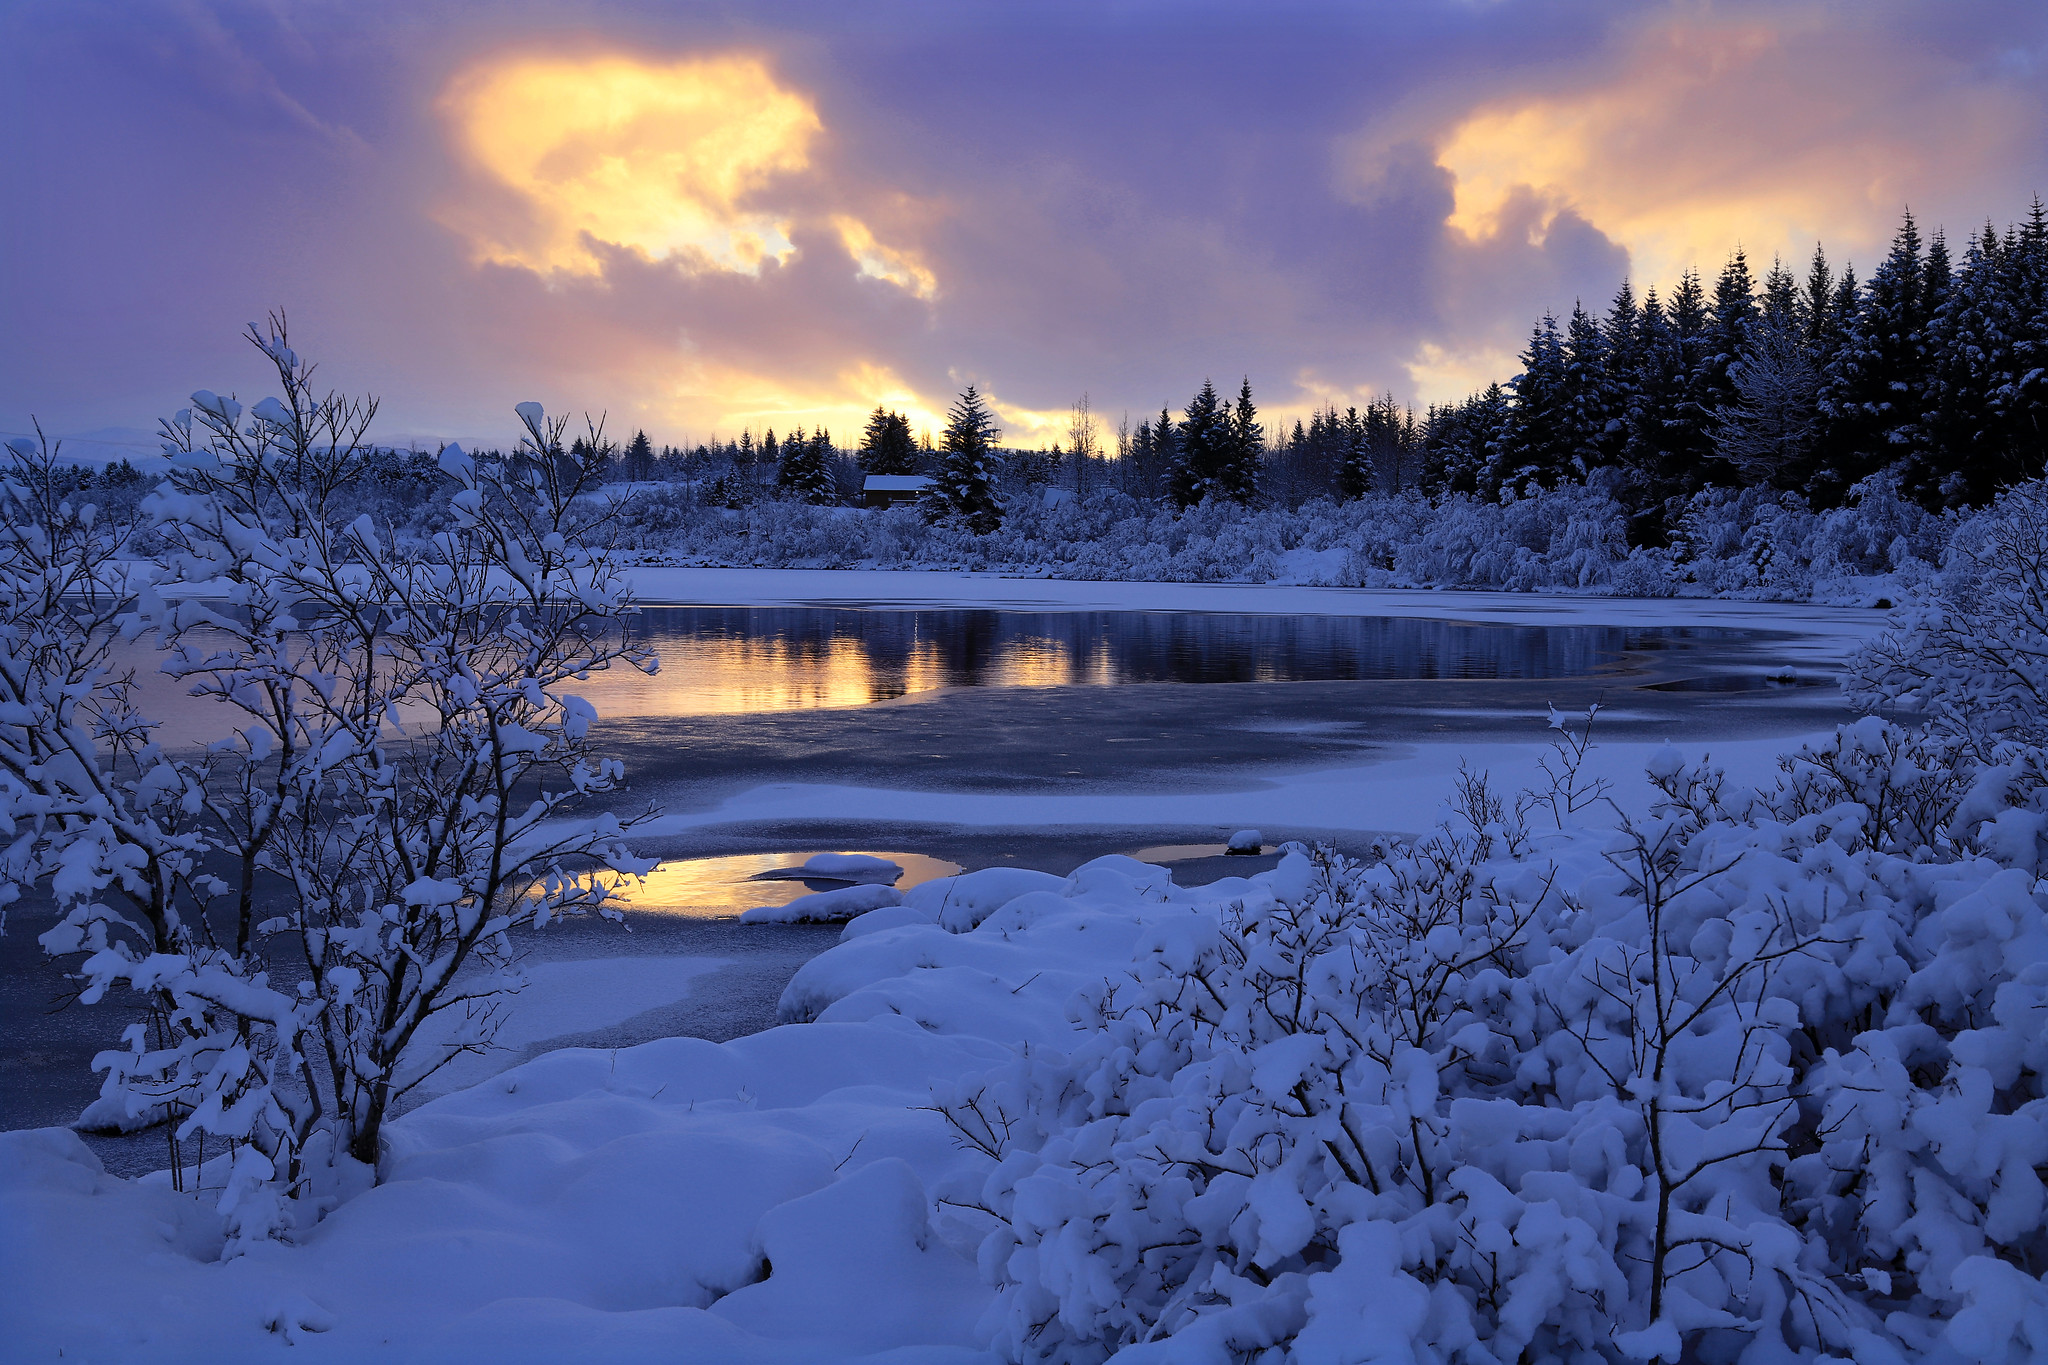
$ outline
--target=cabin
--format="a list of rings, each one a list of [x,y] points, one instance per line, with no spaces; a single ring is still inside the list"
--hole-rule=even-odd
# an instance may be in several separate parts
[[[920,500],[933,485],[934,480],[926,476],[912,475],[868,475],[863,485],[864,505],[869,508],[886,508]]]

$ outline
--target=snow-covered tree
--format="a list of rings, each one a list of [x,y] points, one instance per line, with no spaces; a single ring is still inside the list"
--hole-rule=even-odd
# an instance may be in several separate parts
[[[994,490],[996,446],[1000,433],[992,413],[971,383],[952,405],[942,441],[942,455],[934,485],[925,498],[927,519],[957,521],[975,535],[988,535],[1001,523],[1002,511]]]
[[[8,887],[47,886],[62,915],[41,941],[52,954],[76,956],[87,1002],[125,985],[142,995],[149,1016],[98,1062],[109,1072],[96,1119],[121,1127],[170,1116],[179,1136],[210,1135],[239,1149],[223,1205],[240,1240],[309,1220],[317,1192],[376,1162],[382,1126],[404,1095],[459,1051],[487,1045],[506,993],[518,986],[510,934],[567,915],[610,911],[615,874],[646,870],[623,846],[617,817],[575,817],[577,803],[615,787],[621,770],[586,751],[592,710],[570,691],[576,678],[611,665],[655,665],[620,629],[630,602],[605,540],[614,505],[590,499],[605,447],[595,426],[577,458],[536,403],[519,406],[526,437],[512,456],[481,463],[452,445],[441,452],[452,522],[423,545],[402,547],[367,517],[341,522],[332,512],[362,460],[375,404],[314,392],[311,373],[277,321],[251,333],[282,391],[249,407],[206,390],[164,427],[172,472],[143,508],[167,546],[152,568],[117,578],[87,512],[39,503],[32,482],[44,454],[14,449],[17,500],[42,512],[15,520],[5,564],[5,638],[21,641],[0,730],[0,797],[20,830],[3,867]],[[220,733],[194,751],[162,744],[107,661],[114,632],[160,645],[164,671],[214,707]],[[83,606],[36,619],[36,585],[61,582]]]
[[[777,486],[784,494],[801,501],[817,505],[828,505],[838,501],[838,490],[834,467],[837,456],[823,427],[808,436],[799,428],[782,443],[777,474]]]
[[[908,421],[903,414],[878,406],[868,418],[857,457],[859,466],[864,473],[874,475],[909,475],[917,473],[917,452]]]

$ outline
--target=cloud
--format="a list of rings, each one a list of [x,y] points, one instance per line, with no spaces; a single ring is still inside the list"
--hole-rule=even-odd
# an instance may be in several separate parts
[[[731,55],[663,63],[605,54],[583,58],[516,57],[490,61],[459,73],[437,103],[461,152],[488,187],[504,191],[481,200],[465,195],[441,209],[441,219],[469,239],[479,259],[547,272],[598,273],[600,261],[588,243],[605,242],[694,269],[719,268],[756,273],[764,258],[785,259],[790,251],[788,220],[753,203],[777,177],[806,169],[821,125],[812,102],[777,83],[764,63],[753,56]]]
[[[1956,230],[2015,215],[2048,177],[2047,8],[2017,1],[1866,5],[1504,0],[1487,5],[990,7],[592,0],[530,0],[482,9],[454,0],[279,10],[239,0],[83,0],[0,11],[0,109],[24,134],[0,144],[0,172],[38,192],[0,222],[0,425],[35,411],[76,428],[147,425],[193,389],[256,376],[235,331],[279,303],[338,384],[381,392],[394,429],[490,437],[520,398],[610,413],[661,440],[824,422],[844,436],[879,402],[935,426],[961,384],[977,382],[1020,440],[1054,440],[1084,389],[1106,419],[1181,405],[1206,375],[1231,391],[1245,374],[1271,419],[1384,391],[1428,401],[1507,377],[1536,317],[1722,259],[1733,245],[1803,257],[1815,236],[1865,265],[1905,205]]]
[[[1442,133],[1436,154],[1457,185],[1448,227],[1474,241],[1514,230],[1539,241],[1563,211],[1573,212],[1625,247],[1640,281],[1667,284],[1689,267],[1711,273],[1738,243],[1759,258],[1778,253],[1800,263],[1819,239],[1868,257],[1908,205],[1982,213],[1984,187],[2039,155],[2040,85],[1996,78],[1980,68],[1982,52],[1945,52],[1874,24],[1845,23],[1839,6],[1793,3],[1762,6],[1686,7],[1628,23],[1596,64],[1560,72],[1543,87],[1482,102]]]

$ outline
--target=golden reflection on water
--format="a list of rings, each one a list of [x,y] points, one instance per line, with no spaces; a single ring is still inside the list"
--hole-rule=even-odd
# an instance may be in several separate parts
[[[724,715],[768,711],[853,707],[943,688],[949,684],[937,643],[924,641],[898,662],[878,665],[858,638],[837,638],[824,645],[769,639],[702,637],[660,640],[661,669],[654,677],[617,667],[592,676],[579,690],[603,713],[642,716]]]
[[[662,863],[639,884],[629,879],[624,884],[625,908],[631,913],[675,915],[697,918],[730,918],[757,906],[782,905],[809,893],[845,886],[847,882],[822,879],[749,880],[764,872],[799,867],[818,852],[845,850],[801,850],[673,860]],[[899,864],[905,870],[892,885],[903,891],[929,880],[959,874],[961,865],[915,853],[885,852],[874,855]]]
[[[1037,636],[1007,640],[975,677],[960,679],[938,640],[926,637],[884,659],[857,635],[836,636],[825,641],[709,635],[664,637],[655,641],[662,669],[652,677],[619,666],[596,673],[575,688],[605,715],[660,716],[729,715],[768,711],[856,707],[961,685],[1047,687],[1116,682],[1114,661],[1105,645],[1078,652],[1061,641]]]

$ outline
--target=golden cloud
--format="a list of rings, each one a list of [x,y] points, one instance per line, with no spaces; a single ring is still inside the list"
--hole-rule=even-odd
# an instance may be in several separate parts
[[[1437,161],[1457,178],[1450,226],[1476,242],[1503,230],[1503,207],[1532,191],[1551,210],[1526,229],[1539,239],[1557,210],[1569,207],[1629,250],[1635,276],[1646,283],[1668,282],[1689,267],[1711,273],[1739,243],[1756,259],[1779,253],[1797,264],[1823,239],[1833,255],[1866,259],[1889,235],[1905,202],[1941,201],[1950,186],[1979,185],[2029,119],[2010,91],[1939,69],[1937,60],[1877,48],[1844,31],[1835,12],[1810,5],[1739,12],[1700,11],[1643,25],[1609,61],[1612,78],[1576,79],[1570,89],[1511,97],[1468,112],[1437,140]]]
[[[810,99],[780,84],[762,61],[752,56],[730,55],[663,63],[620,56],[557,58],[523,56],[487,62],[456,77],[442,97],[440,109],[452,125],[458,149],[486,181],[514,194],[520,213],[507,213],[503,204],[467,205],[444,212],[444,220],[468,237],[478,258],[544,272],[599,273],[600,262],[589,246],[592,239],[693,268],[757,272],[763,260],[790,254],[790,219],[756,202],[779,178],[807,170],[822,124]]]

